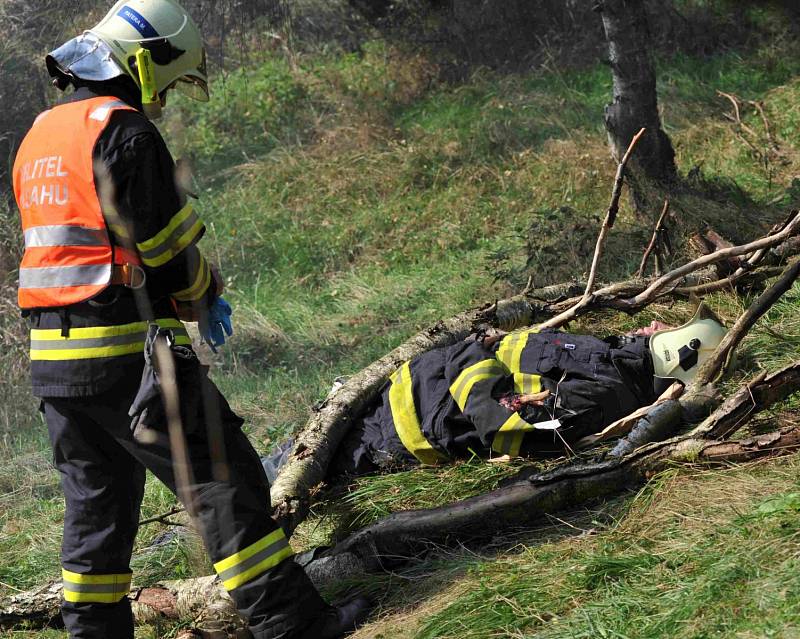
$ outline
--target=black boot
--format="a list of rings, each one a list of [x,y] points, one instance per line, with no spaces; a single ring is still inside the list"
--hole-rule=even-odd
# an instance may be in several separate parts
[[[332,608],[305,630],[299,639],[338,639],[349,634],[358,628],[365,620],[372,606],[371,602],[366,597],[356,597],[348,602]]]

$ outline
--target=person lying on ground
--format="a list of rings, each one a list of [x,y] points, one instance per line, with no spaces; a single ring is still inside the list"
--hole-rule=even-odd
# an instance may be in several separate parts
[[[725,327],[703,304],[691,321],[675,329],[656,322],[629,335],[600,338],[551,330],[526,330],[494,336],[476,336],[451,346],[430,351],[406,362],[393,374],[363,418],[357,420],[338,448],[329,475],[359,475],[381,470],[442,463],[474,456],[537,456],[564,452],[578,440],[652,403],[675,380],[688,383],[725,334]]]

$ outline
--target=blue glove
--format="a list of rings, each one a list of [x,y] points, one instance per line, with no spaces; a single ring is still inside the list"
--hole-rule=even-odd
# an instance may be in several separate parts
[[[209,310],[207,326],[201,326],[201,334],[203,339],[210,347],[216,353],[216,347],[224,344],[226,340],[225,334],[229,337],[233,334],[233,329],[230,317],[232,314],[232,307],[221,297],[217,297]]]

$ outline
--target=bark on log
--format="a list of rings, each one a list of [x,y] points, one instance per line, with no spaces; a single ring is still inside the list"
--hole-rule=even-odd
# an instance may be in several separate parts
[[[160,621],[194,620],[194,626],[207,637],[220,632],[233,633],[244,627],[232,601],[216,575],[178,581],[168,581],[152,587],[135,589],[129,595],[137,624],[154,624]],[[62,584],[54,581],[46,586],[14,596],[0,608],[0,629],[10,629],[25,625],[29,627],[64,627],[60,614],[60,605],[62,597]]]
[[[647,131],[633,159],[648,178],[669,184],[677,180],[674,149],[669,138],[662,128],[658,108],[655,73],[650,50],[650,35],[644,0],[599,0],[594,7],[600,12],[609,48],[609,63],[611,67],[613,80],[613,102],[606,106],[605,121],[613,156],[617,159],[621,158],[631,138],[643,127]]]
[[[422,331],[391,352],[351,377],[316,409],[298,436],[290,457],[271,488],[271,496],[275,517],[289,534],[307,515],[312,490],[324,480],[335,450],[352,422],[365,408],[388,378],[403,362],[431,349],[448,346],[466,337],[477,329],[488,326],[509,330],[526,326],[557,313],[565,306],[573,306],[573,296],[582,296],[586,284],[578,282],[547,287],[510,298],[454,316]],[[646,288],[653,280],[636,279],[604,287],[594,293],[594,302],[585,308],[603,308],[613,304],[614,300],[634,296]],[[684,283],[695,286],[700,280],[715,278],[711,269],[686,279]]]

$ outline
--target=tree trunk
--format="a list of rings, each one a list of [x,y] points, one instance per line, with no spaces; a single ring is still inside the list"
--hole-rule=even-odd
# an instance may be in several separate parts
[[[655,73],[649,48],[650,36],[644,0],[598,0],[594,8],[600,12],[609,48],[609,62],[612,70],[613,84],[613,100],[605,109],[605,123],[613,156],[619,161],[634,135],[642,128],[646,128],[647,132],[639,144],[633,158],[634,176],[639,168],[645,177],[666,184],[673,183],[677,177],[674,149],[669,138],[662,128],[658,108]]]

